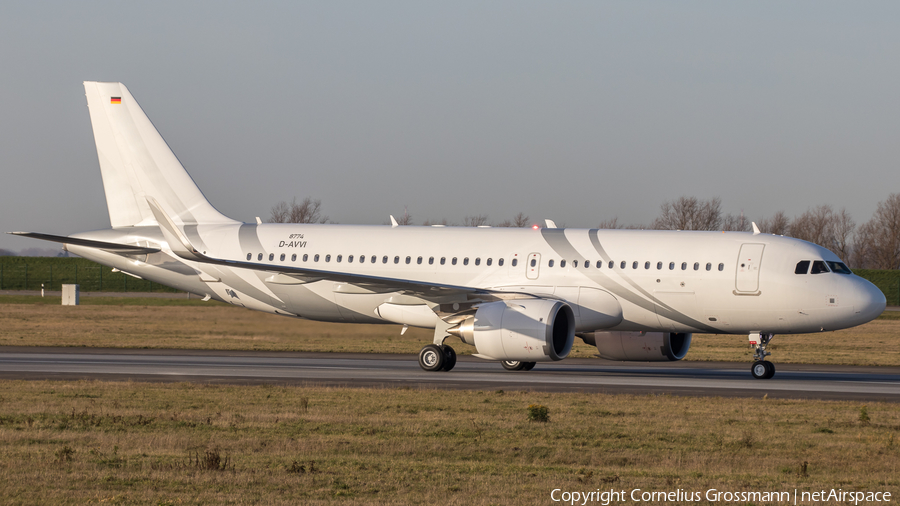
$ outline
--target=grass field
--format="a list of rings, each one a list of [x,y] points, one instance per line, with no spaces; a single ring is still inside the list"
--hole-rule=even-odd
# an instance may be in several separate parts
[[[402,337],[398,325],[361,325],[326,323],[294,319],[251,311],[211,301],[172,299],[83,297],[81,306],[60,306],[58,297],[0,296],[0,345],[207,349],[379,353],[416,353],[432,339],[432,330],[410,328]],[[816,334],[777,336],[770,346],[774,362],[785,363],[899,366],[900,359],[900,312],[887,312],[877,320],[853,329]],[[751,362],[752,352],[745,336],[696,334],[686,360]],[[596,349],[577,340],[571,357],[594,357]],[[473,354],[475,349],[451,338],[447,341],[461,354]]]
[[[551,489],[584,490],[706,491],[711,488],[730,491],[856,490],[900,492],[900,404],[842,402],[679,397],[484,391],[382,390],[264,386],[27,381],[1,381],[0,390],[0,503],[11,504],[550,504]],[[546,406],[549,416],[547,423],[529,420],[529,405]]]

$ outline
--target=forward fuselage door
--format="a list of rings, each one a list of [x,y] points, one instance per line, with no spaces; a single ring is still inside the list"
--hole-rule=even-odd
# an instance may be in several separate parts
[[[539,274],[540,264],[540,259],[541,255],[538,253],[532,253],[528,255],[526,262],[526,275],[527,279],[533,280],[538,278]]]
[[[736,292],[745,294],[752,293],[757,293],[759,290],[759,276],[764,247],[764,244],[743,244],[741,248],[736,268]]]

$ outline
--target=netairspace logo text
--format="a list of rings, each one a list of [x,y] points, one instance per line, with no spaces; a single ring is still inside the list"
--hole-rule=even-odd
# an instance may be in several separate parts
[[[840,489],[813,491],[800,491],[796,489],[792,491],[724,491],[716,489],[709,489],[704,492],[677,489],[676,491],[648,491],[640,489],[622,490],[565,491],[561,489],[552,489],[550,496],[552,501],[574,506],[578,505],[599,504],[603,506],[626,501],[653,503],[675,502],[684,503],[704,501],[722,503],[768,502],[794,504],[812,504],[824,502],[842,502],[855,505],[873,503],[891,503],[891,492],[878,492],[844,491]]]

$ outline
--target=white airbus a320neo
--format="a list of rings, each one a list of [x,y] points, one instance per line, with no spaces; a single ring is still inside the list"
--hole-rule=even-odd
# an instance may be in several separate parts
[[[885,296],[874,285],[852,273],[831,250],[799,240],[755,232],[714,232],[559,229],[548,220],[547,227],[529,229],[396,226],[378,226],[240,223],[223,216],[207,201],[125,86],[120,83],[84,82],[85,90],[112,228],[65,236],[20,232],[16,234],[63,243],[70,252],[138,277],[243,307],[293,317],[336,322],[397,324],[435,329],[433,342],[420,350],[418,363],[427,371],[450,371],[457,355],[445,342],[451,335],[476,349],[476,357],[499,362],[508,370],[530,370],[536,363],[565,360],[576,336],[595,347],[603,358],[626,361],[680,361],[689,350],[693,333],[744,334],[755,347],[752,377],[771,378],[775,372],[766,349],[774,335],[831,331],[863,324],[877,317],[886,306]]]

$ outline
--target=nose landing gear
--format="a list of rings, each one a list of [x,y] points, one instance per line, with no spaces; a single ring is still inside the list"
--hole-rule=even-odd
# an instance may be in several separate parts
[[[773,377],[775,373],[775,365],[764,359],[772,353],[765,350],[775,334],[754,333],[749,335],[751,345],[755,345],[754,361],[751,367],[751,374],[756,379],[769,379]]]

